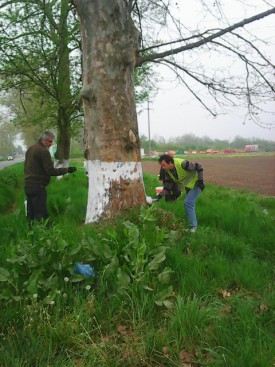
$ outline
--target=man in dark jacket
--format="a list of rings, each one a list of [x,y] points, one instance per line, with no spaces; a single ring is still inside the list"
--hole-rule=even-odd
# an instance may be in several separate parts
[[[48,219],[47,204],[47,195],[46,186],[49,184],[51,176],[57,176],[64,175],[68,173],[72,173],[76,171],[77,167],[58,168],[54,168],[49,149],[53,143],[55,136],[52,132],[46,131],[42,135],[37,143],[28,148],[25,156],[24,175],[24,184],[27,201],[27,217],[29,221],[35,220],[39,221]]]

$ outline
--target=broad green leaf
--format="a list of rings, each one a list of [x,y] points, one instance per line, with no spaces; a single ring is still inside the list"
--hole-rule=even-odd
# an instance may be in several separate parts
[[[168,309],[172,309],[174,307],[174,303],[168,300],[165,300],[161,301],[155,301],[155,303],[159,306],[164,306]]]
[[[154,291],[154,289],[149,287],[150,286],[145,285],[144,287],[143,285],[143,289],[151,291]]]
[[[62,252],[64,251],[67,246],[68,248],[68,244],[64,239],[60,239],[57,244],[58,248],[57,251],[61,251]]]
[[[21,300],[23,298],[20,296],[12,296],[13,299],[17,302]]]
[[[103,272],[102,276],[105,277],[114,276],[116,272],[118,266],[117,259],[115,258],[113,258],[111,262],[105,266],[104,270],[103,268]]]
[[[164,253],[160,253],[156,255],[153,259],[148,265],[149,269],[152,270],[158,269],[160,263],[164,261],[166,259],[166,255]]]
[[[156,302],[161,302],[165,300],[173,294],[173,287],[170,285],[169,287],[164,289],[157,293],[155,299],[156,297]]]
[[[73,283],[77,283],[82,281],[86,279],[85,277],[79,274],[80,275],[75,275],[70,278],[70,281]]]
[[[3,282],[10,280],[8,279],[10,276],[10,275],[9,271],[1,267],[0,268],[0,281]]]
[[[167,284],[169,282],[171,274],[173,273],[172,269],[168,267],[166,267],[159,275],[158,273],[158,278],[159,282],[163,284]]]
[[[112,252],[109,246],[105,244],[104,245],[103,250],[103,254],[106,259],[108,259],[108,260],[112,258]]]
[[[159,306],[164,306],[168,309],[172,309],[174,306],[173,302],[172,302],[168,300],[164,300],[162,301],[155,301],[155,303]]]
[[[70,256],[72,256],[78,253],[82,248],[82,244],[81,243],[77,243],[79,244],[76,244],[72,246],[70,244],[68,254]]]
[[[180,232],[172,230],[168,232],[169,233],[165,235],[166,241],[167,241],[171,244],[173,245],[177,243],[178,239],[179,233]]]
[[[164,306],[168,309],[172,309],[174,307],[174,303],[168,300],[164,300],[163,303]]]
[[[128,274],[120,268],[118,268],[117,274],[118,282],[119,280],[119,285],[123,285],[121,286],[128,285],[130,282],[130,278]]]
[[[13,258],[9,258],[8,257],[7,262],[14,264],[17,263],[21,264],[22,263],[26,260],[27,256],[25,255],[21,255],[23,256],[14,256]]]
[[[31,273],[31,275],[28,280],[27,285],[27,290],[29,294],[32,294],[36,292],[38,283],[38,279],[40,276],[42,272],[42,270],[36,270]]]

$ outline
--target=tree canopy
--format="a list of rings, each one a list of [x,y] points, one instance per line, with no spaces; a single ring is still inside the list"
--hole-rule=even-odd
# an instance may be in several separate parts
[[[77,118],[81,104],[79,98],[79,87],[81,71],[79,56],[75,51],[79,48],[79,26],[72,10],[72,4],[67,0],[46,2],[41,0],[36,1],[28,0],[16,1],[3,1],[0,6],[1,13],[0,18],[1,35],[0,40],[0,69],[1,89],[12,91],[15,102],[12,107],[17,117],[17,123],[24,124],[45,124],[49,127],[55,127],[58,133],[59,148],[57,154],[59,159],[68,159],[70,147],[70,137],[78,120]],[[21,110],[19,106],[18,101],[20,101]]]

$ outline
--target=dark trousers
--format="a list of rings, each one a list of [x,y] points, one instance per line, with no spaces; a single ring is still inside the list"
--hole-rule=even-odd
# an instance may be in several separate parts
[[[27,199],[27,217],[29,221],[33,221],[34,220],[38,221],[45,220],[48,218],[47,206],[47,192],[45,186],[38,186],[40,187],[25,188],[25,191]]]

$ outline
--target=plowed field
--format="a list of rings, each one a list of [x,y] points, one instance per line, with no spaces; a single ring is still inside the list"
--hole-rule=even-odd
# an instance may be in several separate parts
[[[189,161],[202,163],[204,170],[204,177],[206,185],[209,183],[230,188],[243,189],[247,189],[261,195],[271,196],[275,196],[275,156],[255,156],[229,157],[197,158],[195,156]],[[143,161],[142,163],[143,171],[149,173],[158,175],[159,171],[159,163],[156,161]]]

